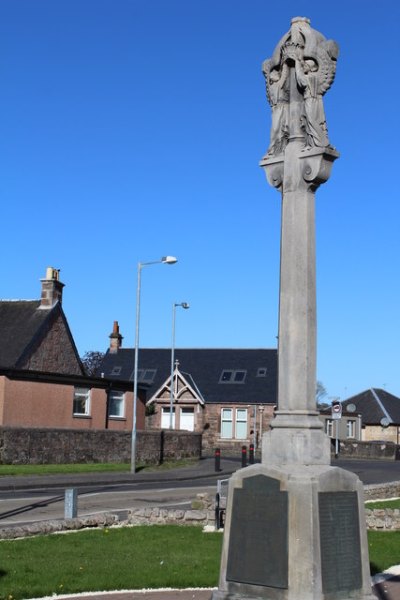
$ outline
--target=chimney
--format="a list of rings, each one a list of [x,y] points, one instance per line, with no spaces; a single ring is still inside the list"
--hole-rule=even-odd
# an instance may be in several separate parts
[[[59,281],[59,276],[60,270],[48,267],[46,271],[46,277],[40,281],[42,282],[41,301],[40,308],[44,308],[46,309],[51,308],[58,302],[62,303],[62,292],[64,284]]]
[[[110,341],[110,353],[117,353],[120,348],[122,345],[122,341],[123,337],[119,332],[119,328],[118,321],[114,321],[112,333],[109,335]]]

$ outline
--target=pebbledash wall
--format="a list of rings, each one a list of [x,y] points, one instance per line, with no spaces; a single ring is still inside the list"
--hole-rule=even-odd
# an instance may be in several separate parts
[[[59,429],[0,427],[0,464],[55,464],[104,462],[115,463],[129,463],[131,459],[131,431]],[[201,434],[189,432],[171,431],[137,431],[136,457],[139,462],[151,464],[158,464],[167,459],[201,458]]]

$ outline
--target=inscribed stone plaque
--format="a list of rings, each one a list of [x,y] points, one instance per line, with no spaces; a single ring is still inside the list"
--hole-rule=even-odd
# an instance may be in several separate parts
[[[287,589],[288,585],[288,497],[287,492],[280,492],[280,481],[261,475],[243,479],[243,489],[236,488],[233,493],[232,514],[228,554],[226,579],[230,581],[277,588]]]
[[[321,549],[322,587],[324,593],[339,592],[347,592],[362,588],[361,551],[357,492],[324,492],[319,494],[320,541]]]

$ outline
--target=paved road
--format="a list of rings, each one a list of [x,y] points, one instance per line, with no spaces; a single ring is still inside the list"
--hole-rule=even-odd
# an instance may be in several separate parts
[[[149,507],[176,508],[189,508],[191,503],[199,492],[206,492],[210,494],[215,494],[217,486],[206,486],[202,485],[197,487],[192,486],[146,490],[126,489],[119,488],[110,490],[105,489],[78,494],[78,516],[81,517],[98,513],[113,512],[122,513],[132,508]],[[64,494],[57,493],[56,495],[38,491],[34,493],[24,493],[22,497],[14,497],[9,493],[7,498],[0,498],[0,527],[26,524],[42,520],[64,519]]]
[[[134,475],[127,473],[85,474],[56,476],[8,477],[0,478],[0,527],[26,524],[42,520],[59,519],[64,518],[64,499],[65,489],[73,487],[78,489],[78,517],[111,511],[122,513],[132,508],[147,506],[157,506],[167,508],[188,507],[199,492],[216,493],[217,479],[227,478],[242,464],[237,460],[225,460],[221,462],[221,472],[215,472],[213,459],[204,459],[194,466],[162,472],[145,473],[141,472]]]
[[[215,494],[217,479],[229,477],[241,464],[239,460],[229,459],[221,462],[222,472],[215,473],[213,459],[205,459],[195,466],[166,472],[140,473],[134,475],[113,473],[69,476],[41,476],[32,477],[0,478],[0,527],[20,525],[41,520],[60,519],[64,517],[64,490],[69,487],[76,487],[79,493],[78,500],[78,515],[83,516],[109,511],[123,512],[132,508],[147,506],[158,506],[167,508],[188,507],[199,491]],[[356,473],[365,484],[400,481],[400,462],[389,461],[346,460],[336,459],[332,464]]]

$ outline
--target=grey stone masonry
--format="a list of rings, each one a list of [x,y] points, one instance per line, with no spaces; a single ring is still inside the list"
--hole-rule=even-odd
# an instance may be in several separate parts
[[[218,591],[213,593],[212,600],[360,600],[372,597],[371,590],[362,483],[354,474],[330,465],[330,441],[324,432],[316,405],[316,321],[315,191],[329,179],[332,165],[339,155],[329,141],[322,97],[330,87],[335,77],[338,45],[310,27],[310,20],[304,17],[294,17],[288,32],[280,39],[271,57],[262,64],[272,116],[270,145],[260,164],[269,182],[281,195],[281,238],[278,349],[278,408],[262,441],[262,463],[237,472],[230,478],[224,539]]]

